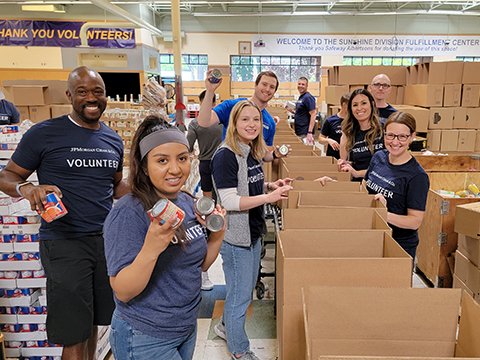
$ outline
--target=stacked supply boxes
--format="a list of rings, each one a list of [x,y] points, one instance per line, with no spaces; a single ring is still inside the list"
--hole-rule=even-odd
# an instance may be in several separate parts
[[[455,271],[453,277],[453,286],[464,289],[478,301],[480,298],[480,202],[475,202],[458,206],[456,210],[455,230],[458,234],[458,247],[455,258]]]

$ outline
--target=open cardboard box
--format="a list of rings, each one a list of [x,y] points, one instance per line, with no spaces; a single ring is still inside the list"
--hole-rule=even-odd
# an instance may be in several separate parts
[[[287,165],[292,164],[309,164],[313,163],[318,164],[336,164],[336,160],[334,157],[328,156],[320,156],[317,158],[313,159],[309,156],[298,156],[294,154],[293,153],[291,157],[289,154],[289,156],[281,159],[281,162]]]
[[[308,170],[293,170],[291,171],[283,166],[281,173],[284,177],[288,177],[297,180],[314,180],[323,176],[327,176],[337,181],[351,181],[351,177],[350,173],[346,172],[333,171],[313,170],[314,171]]]
[[[332,164],[318,163],[314,161],[316,158],[309,163],[311,164],[289,162],[287,163],[283,162],[279,167],[279,174],[280,178],[285,178],[290,173],[306,171],[311,172],[315,172],[319,175],[316,177],[321,177],[323,173],[339,173],[338,168],[336,164]],[[350,180],[350,175],[347,179]]]
[[[384,204],[374,198],[376,196],[364,193],[340,193],[338,194],[330,192],[320,192],[300,192],[296,206],[294,204],[293,208],[307,208],[330,207],[339,207],[343,208],[347,207],[356,208],[375,208],[386,220],[387,216],[387,210]]]
[[[311,287],[304,290],[304,319],[307,353],[305,359],[310,360],[330,359],[334,356],[352,360],[363,359],[409,359],[476,358],[480,358],[480,306],[467,293],[457,289],[433,289],[379,288]]]
[[[390,228],[378,210],[373,208],[346,208],[325,207],[321,208],[312,208],[282,209],[282,224],[283,230],[296,229],[377,229],[390,231]]]
[[[302,307],[301,288],[309,285],[330,286],[364,286],[387,287],[411,287],[412,258],[391,237],[387,231],[381,230],[365,230],[353,229],[351,230],[288,230],[279,232],[277,238],[276,278],[277,336],[279,343],[279,352],[281,360],[296,360],[304,358],[305,346],[304,331],[302,317]],[[311,216],[310,219],[315,222],[317,218]]]

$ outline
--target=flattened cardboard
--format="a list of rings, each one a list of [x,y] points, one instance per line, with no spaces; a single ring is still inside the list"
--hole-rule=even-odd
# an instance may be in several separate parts
[[[374,288],[308,287],[304,291],[304,311],[305,331],[308,335],[306,359],[319,359],[319,356],[346,356],[350,355],[370,357],[374,356],[387,357],[453,357],[455,353],[457,323],[460,312],[461,289],[427,289]],[[477,319],[477,324],[468,322],[477,330],[480,325],[478,314],[473,314],[473,321]],[[470,345],[472,341],[464,336],[464,342]],[[468,350],[469,355],[474,354],[475,350]],[[470,315],[461,314],[467,318]],[[480,356],[479,352],[473,356]]]

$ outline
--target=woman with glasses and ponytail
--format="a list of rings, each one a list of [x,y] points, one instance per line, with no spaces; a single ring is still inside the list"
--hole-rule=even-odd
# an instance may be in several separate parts
[[[429,186],[429,179],[425,171],[411,154],[408,149],[415,136],[416,122],[412,115],[402,112],[395,112],[386,120],[384,137],[385,149],[374,154],[369,167],[365,176],[366,186],[369,193],[376,194],[376,198],[386,205],[388,211],[387,220],[392,230],[392,235],[402,248],[414,258],[419,241],[417,231],[423,220]]]

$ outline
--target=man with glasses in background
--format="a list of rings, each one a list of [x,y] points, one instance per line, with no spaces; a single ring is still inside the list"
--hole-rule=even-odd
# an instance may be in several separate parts
[[[390,94],[391,90],[391,82],[388,76],[384,74],[379,74],[374,77],[368,89],[374,98],[378,113],[379,120],[382,125],[383,126],[389,116],[398,110],[386,102],[387,99]]]

